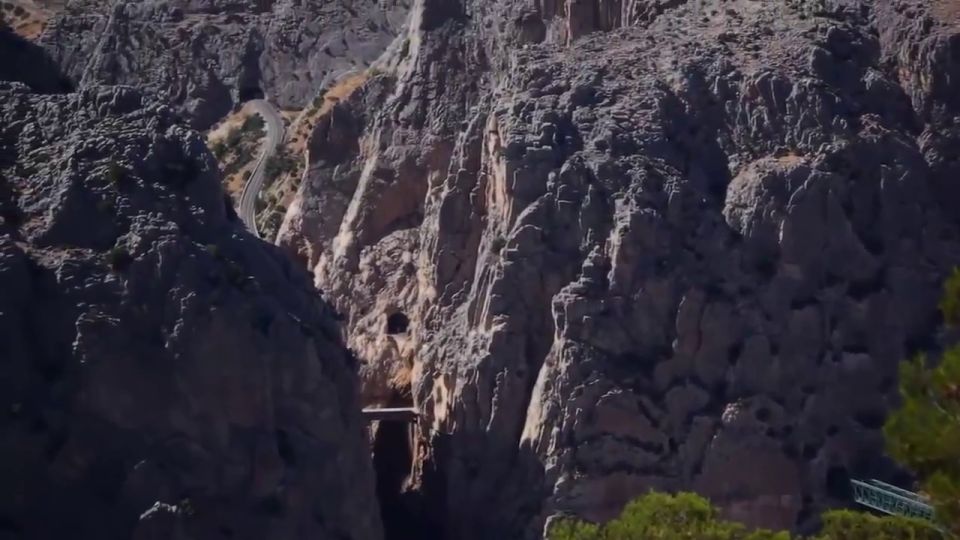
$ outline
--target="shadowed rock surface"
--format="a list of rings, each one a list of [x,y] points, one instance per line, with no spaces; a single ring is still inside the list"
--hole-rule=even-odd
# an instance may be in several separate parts
[[[73,94],[50,96],[34,94],[21,84],[0,82],[0,445],[0,536],[7,538],[265,539],[376,540],[382,538],[368,449],[361,423],[354,361],[341,344],[331,310],[319,298],[304,274],[272,248],[247,234],[220,189],[216,163],[197,134],[179,124],[171,108],[154,104],[130,87],[88,88]]]
[[[44,93],[53,93],[70,91],[72,86],[67,79],[60,74],[59,68],[42,48],[16,34],[0,21],[0,49],[4,54],[3,60],[0,64],[0,81],[16,81],[25,84],[35,92]]]
[[[937,344],[939,282],[960,259],[956,179],[960,177],[960,10],[946,0],[688,0],[418,0],[398,51],[378,64],[384,71],[334,107],[311,135],[308,174],[281,230],[278,243],[313,269],[317,283],[344,315],[349,344],[361,356],[364,402],[387,403],[407,391],[425,419],[407,502],[448,539],[538,538],[546,521],[562,512],[603,520],[649,489],[695,489],[715,500],[732,518],[770,527],[807,528],[824,507],[850,504],[846,491],[850,475],[905,480],[883,454],[880,426],[896,398],[897,361]]]
[[[194,128],[205,129],[227,114],[236,103],[265,95],[281,108],[303,108],[332,76],[352,68],[362,68],[381,54],[399,30],[406,14],[406,0],[144,0],[74,0],[50,22],[40,41],[79,87],[104,84],[126,84],[140,86],[158,93],[182,109]]]

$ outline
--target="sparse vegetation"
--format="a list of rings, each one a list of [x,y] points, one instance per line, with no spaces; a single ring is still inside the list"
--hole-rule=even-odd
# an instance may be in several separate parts
[[[222,141],[217,141],[212,145],[211,149],[214,155],[218,160],[222,160],[226,155],[228,149],[226,144]]]
[[[253,133],[257,138],[264,136],[265,122],[261,116],[256,114],[247,117],[241,127],[242,132],[247,133]]]
[[[273,238],[279,229],[286,211],[299,187],[304,167],[304,156],[311,133],[321,118],[329,114],[336,104],[346,100],[368,80],[376,71],[368,70],[363,72],[349,75],[338,81],[324,92],[313,99],[310,105],[293,122],[289,129],[285,145],[279,149],[277,155],[265,164],[268,186],[257,206],[257,218],[258,230],[264,238]]]
[[[930,523],[918,519],[893,516],[880,517],[864,512],[845,510],[826,512],[823,516],[824,525],[820,534],[814,540],[946,540],[946,536],[940,531],[932,527]]]
[[[749,530],[741,524],[722,519],[717,509],[701,496],[691,493],[668,494],[651,493],[628,503],[619,517],[604,524],[595,524],[573,519],[563,519],[552,525],[548,535],[549,540],[790,540],[794,538],[787,531]],[[898,517],[877,517],[865,513],[848,511],[838,511],[825,513],[823,531],[810,540],[944,540],[944,535],[923,520]]]
[[[233,128],[227,135],[224,141],[224,145],[226,146],[226,150],[228,151],[237,147],[240,146],[243,141],[244,131],[240,128]]]
[[[250,169],[253,165],[259,152],[260,143],[265,134],[265,121],[258,115],[252,114],[232,119],[214,135],[209,138],[208,143],[210,149],[221,165],[227,190],[231,195],[236,196],[251,173]]]
[[[291,173],[297,170],[297,161],[287,148],[282,147],[277,153],[269,158],[265,164],[265,174],[268,184],[273,182],[279,175],[287,173]]]
[[[268,206],[258,217],[258,229],[263,236],[270,238],[275,237],[281,225],[287,209],[284,205]]]
[[[756,540],[765,539],[788,540],[789,536],[777,535],[770,531],[755,531],[749,534],[743,525],[719,519],[719,512],[705,499],[693,493],[682,493],[675,495],[652,493],[628,503],[619,517],[604,524],[594,524],[576,520],[561,520],[553,525],[549,533],[550,540],[677,540],[686,539],[719,540]]]

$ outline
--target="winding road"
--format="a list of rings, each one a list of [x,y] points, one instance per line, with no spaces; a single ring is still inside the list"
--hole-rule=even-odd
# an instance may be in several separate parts
[[[243,222],[252,233],[259,237],[256,222],[256,201],[266,181],[266,161],[275,154],[283,141],[285,129],[283,119],[276,108],[266,100],[258,99],[249,102],[254,112],[264,119],[266,131],[266,135],[261,154],[250,177],[243,187],[239,204],[239,214]]]

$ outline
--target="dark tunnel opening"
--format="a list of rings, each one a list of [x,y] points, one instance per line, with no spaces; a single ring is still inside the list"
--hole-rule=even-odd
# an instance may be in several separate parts
[[[381,512],[385,540],[442,540],[437,528],[429,523],[423,510],[421,494],[409,485],[409,480],[413,471],[414,453],[414,425],[404,421],[379,421],[373,440],[373,462],[376,479],[376,490]],[[390,407],[407,407],[412,406],[411,399],[396,399],[391,401]]]
[[[387,422],[379,424],[374,441],[374,466],[377,482],[376,488],[381,510],[381,515],[384,526],[386,540],[413,540],[420,537],[415,533],[416,523],[405,503],[403,491],[407,479],[412,471],[412,456],[410,446],[408,426],[403,422]]]
[[[389,335],[394,335],[406,333],[408,331],[410,322],[408,317],[403,312],[397,312],[388,316],[386,326],[386,333]]]
[[[244,86],[239,89],[238,96],[241,103],[251,100],[260,99],[264,99],[264,93],[261,88],[254,86]]]
[[[825,482],[825,489],[828,495],[834,498],[842,500],[849,499],[852,493],[852,489],[850,483],[850,476],[848,470],[842,466],[836,465],[830,467],[827,472]]]

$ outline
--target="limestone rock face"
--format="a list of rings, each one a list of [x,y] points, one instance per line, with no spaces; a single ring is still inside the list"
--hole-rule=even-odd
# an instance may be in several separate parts
[[[326,82],[348,70],[361,69],[377,58],[391,41],[405,18],[406,9],[400,0],[137,0],[74,0],[50,22],[40,41],[79,87],[104,84],[124,84],[146,87],[180,108],[193,127],[203,130],[227,114],[235,103],[256,97],[268,96],[278,107],[295,109],[304,107]]]
[[[958,12],[949,1],[555,0],[418,0],[396,53],[380,59],[381,73],[336,106],[312,134],[308,173],[279,237],[279,245],[312,267],[317,284],[344,315],[348,342],[361,358],[365,401],[386,402],[407,391],[424,416],[411,497],[421,497],[431,528],[448,539],[538,538],[548,517],[566,513],[604,520],[647,489],[698,489],[736,518],[760,526],[804,528],[825,508],[848,503],[848,476],[900,477],[882,451],[881,421],[896,399],[897,361],[937,344],[939,282],[960,259],[956,180],[960,171]]]
[[[355,362],[341,344],[331,309],[319,298],[306,276],[273,248],[246,233],[220,189],[216,164],[200,136],[178,123],[171,108],[154,104],[130,87],[92,88],[65,95],[35,95],[20,83],[0,83],[0,401],[0,529],[12,538],[269,539],[377,540],[382,537],[367,444],[361,423]]]

